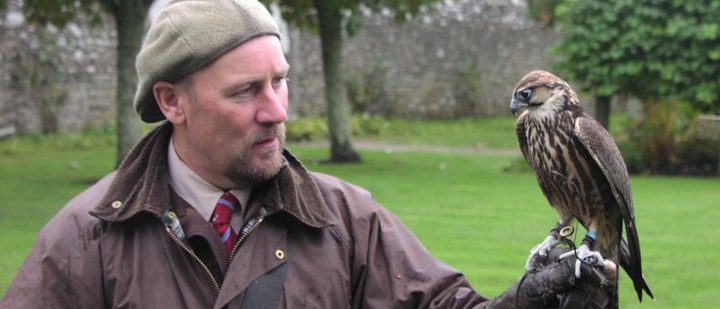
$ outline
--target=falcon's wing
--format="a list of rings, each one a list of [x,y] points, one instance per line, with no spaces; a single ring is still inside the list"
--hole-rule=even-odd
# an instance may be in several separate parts
[[[629,183],[629,175],[621,154],[613,139],[609,134],[598,122],[591,118],[586,116],[581,116],[576,119],[575,126],[575,134],[588,151],[600,168],[610,184],[617,203],[620,205],[624,220],[631,220],[634,224],[634,212],[631,193]]]
[[[619,149],[610,135],[598,122],[591,118],[584,115],[577,118],[575,124],[575,135],[584,146],[602,171],[610,186],[622,216],[626,231],[628,250],[628,265],[623,265],[633,281],[638,297],[642,300],[642,288],[652,297],[652,293],[642,277],[639,240],[635,224],[634,211],[630,189],[628,172]]]

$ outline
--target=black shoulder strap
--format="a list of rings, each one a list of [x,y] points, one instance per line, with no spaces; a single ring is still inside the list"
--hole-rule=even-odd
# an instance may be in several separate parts
[[[285,262],[265,275],[253,281],[246,290],[241,309],[276,309],[282,290],[291,256],[292,241],[290,235],[288,235],[287,242],[287,249],[285,255]]]

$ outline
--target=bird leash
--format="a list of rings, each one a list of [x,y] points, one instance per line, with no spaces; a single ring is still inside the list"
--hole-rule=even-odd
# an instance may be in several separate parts
[[[577,226],[577,222],[575,222],[575,227],[568,225],[559,230],[558,236],[558,240],[560,241],[570,248],[570,250],[573,250],[576,259],[580,261],[583,265],[594,266],[593,261],[586,261],[580,258],[577,253],[577,246],[574,244],[577,239],[577,234],[573,232],[575,231]],[[517,290],[515,297],[516,308],[520,308],[519,305],[519,299],[522,292],[522,287],[528,275],[529,274],[538,272],[541,270],[538,268],[534,268],[529,270],[527,268],[524,273],[521,277],[518,283]],[[574,235],[572,240],[568,238],[569,236],[574,234]]]

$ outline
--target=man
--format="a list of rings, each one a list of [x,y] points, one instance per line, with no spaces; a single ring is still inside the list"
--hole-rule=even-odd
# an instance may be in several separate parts
[[[375,202],[368,192],[327,175],[308,172],[290,152],[284,149],[284,123],[287,118],[288,97],[287,78],[289,67],[282,52],[276,25],[267,10],[255,0],[189,0],[170,3],[151,26],[136,61],[139,83],[134,105],[145,122],[167,121],[145,137],[133,150],[118,169],[73,199],[44,229],[0,305],[5,308],[405,308],[536,307],[556,297],[552,294],[529,299],[515,298],[514,289],[492,302],[475,292],[462,274],[430,256],[428,252],[399,220]],[[528,283],[528,295],[537,293],[539,287]]]

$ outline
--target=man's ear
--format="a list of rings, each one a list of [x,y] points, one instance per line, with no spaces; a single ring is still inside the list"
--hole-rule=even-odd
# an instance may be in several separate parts
[[[183,90],[177,85],[164,81],[158,81],[153,86],[153,94],[160,110],[168,121],[174,124],[182,124],[185,120],[185,114],[183,110],[184,107],[181,104],[181,98],[183,95]]]

